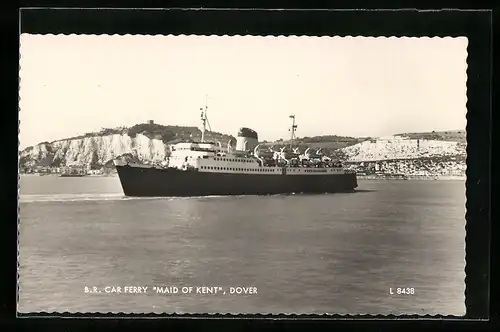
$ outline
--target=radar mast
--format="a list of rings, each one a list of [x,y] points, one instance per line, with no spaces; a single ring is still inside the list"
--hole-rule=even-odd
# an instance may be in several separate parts
[[[208,125],[210,131],[211,131],[210,124],[208,121],[207,113],[208,109],[208,95],[206,95],[206,99],[205,106],[204,108],[200,108],[201,112],[202,127],[201,132],[201,142],[204,142],[206,127]]]
[[[288,117],[292,119],[292,125],[289,131],[291,131],[291,137],[290,146],[290,150],[294,149],[293,148],[293,142],[295,137],[295,133],[297,126],[295,123],[295,115],[291,115]]]

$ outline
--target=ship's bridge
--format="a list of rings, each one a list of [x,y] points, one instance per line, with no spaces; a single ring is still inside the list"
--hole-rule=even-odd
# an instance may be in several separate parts
[[[189,151],[197,151],[216,152],[218,146],[213,142],[182,142],[171,146],[171,151],[182,151],[186,152]]]
[[[214,156],[220,151],[220,147],[216,143],[212,142],[182,142],[171,146],[171,154],[168,160],[168,166],[173,167],[182,168],[190,166],[196,166],[197,161],[201,158],[206,158],[209,156]]]

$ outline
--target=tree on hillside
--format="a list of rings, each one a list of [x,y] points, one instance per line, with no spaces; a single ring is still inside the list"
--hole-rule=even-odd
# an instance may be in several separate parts
[[[94,150],[92,154],[92,156],[90,164],[90,169],[94,170],[95,169],[100,169],[101,167],[101,166],[98,162],[98,154],[96,150]]]

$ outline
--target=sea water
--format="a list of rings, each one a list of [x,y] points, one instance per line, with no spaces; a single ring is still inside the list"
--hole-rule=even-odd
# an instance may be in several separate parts
[[[293,194],[289,195],[136,199],[124,197],[117,177],[62,178],[51,176],[20,176],[19,287],[18,311],[23,312],[153,312],[204,313],[208,312],[259,313],[422,314],[464,315],[465,311],[465,181],[436,181],[360,180],[356,193],[312,195]],[[197,287],[212,287],[212,293],[197,292]],[[149,287],[146,293],[131,292],[140,287]],[[95,286],[101,293],[88,293]],[[177,286],[177,293],[157,291],[173,290]]]

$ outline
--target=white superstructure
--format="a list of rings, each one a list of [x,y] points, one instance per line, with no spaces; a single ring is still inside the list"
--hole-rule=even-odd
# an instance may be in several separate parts
[[[250,174],[275,175],[279,174],[294,175],[322,175],[343,174],[347,173],[341,165],[333,162],[327,157],[320,155],[318,151],[314,152],[309,148],[301,155],[291,144],[289,152],[284,147],[277,151],[267,147],[262,147],[258,143],[256,132],[248,128],[241,128],[239,133],[235,152],[229,145],[223,149],[221,142],[205,142],[205,128],[208,122],[206,114],[207,106],[201,113],[202,125],[202,138],[200,142],[186,142],[170,145],[171,153],[163,166],[146,165],[126,162],[119,160],[115,160],[115,165],[128,165],[134,167],[153,168],[173,168],[181,170],[192,170],[200,172],[219,173]],[[295,122],[295,116],[290,116],[293,120],[291,131],[293,140],[296,127]]]

